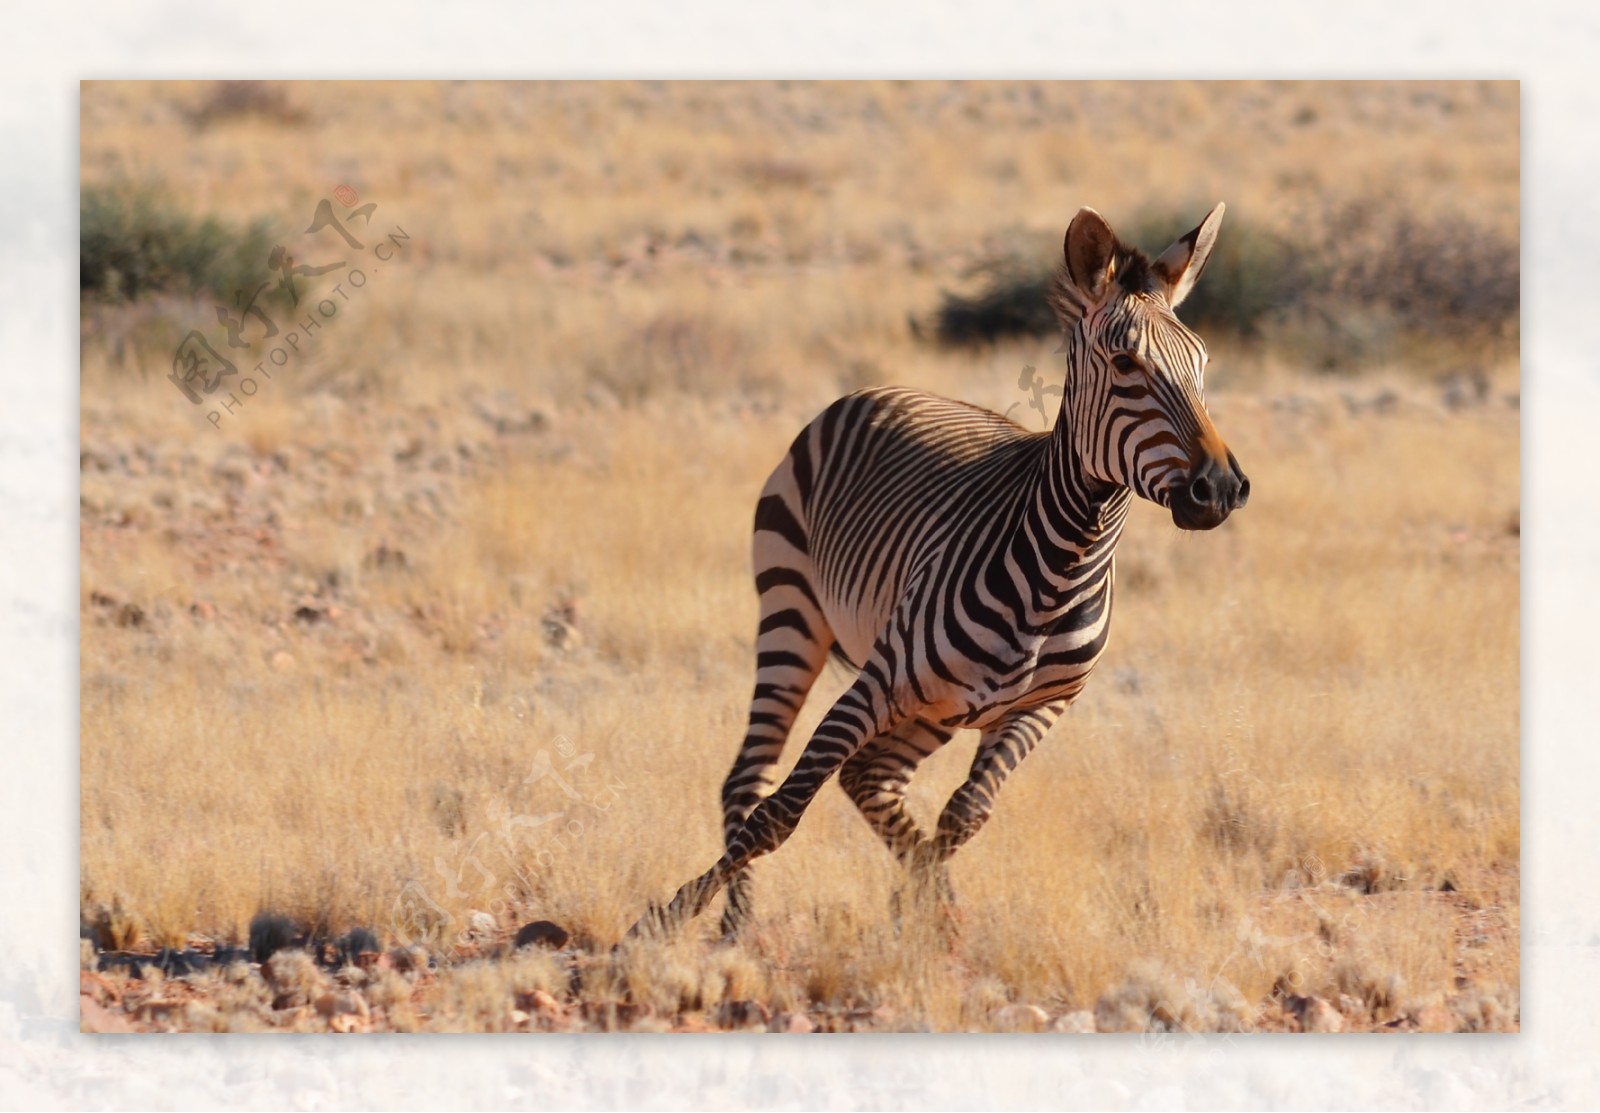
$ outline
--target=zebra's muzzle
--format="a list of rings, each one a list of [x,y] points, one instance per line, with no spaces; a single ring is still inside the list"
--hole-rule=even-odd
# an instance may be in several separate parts
[[[1207,455],[1187,476],[1174,484],[1169,501],[1174,525],[1186,530],[1209,530],[1221,524],[1235,510],[1244,506],[1248,500],[1250,484],[1230,450],[1225,461]]]

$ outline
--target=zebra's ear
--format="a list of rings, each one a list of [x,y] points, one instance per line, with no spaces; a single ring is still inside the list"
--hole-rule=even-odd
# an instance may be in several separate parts
[[[1195,229],[1172,244],[1151,266],[1152,273],[1165,291],[1168,304],[1174,309],[1186,298],[1199,278],[1215,244],[1225,210],[1225,204],[1219,202]]]
[[[1120,245],[1115,234],[1102,216],[1092,208],[1084,207],[1074,217],[1065,233],[1064,254],[1068,276],[1089,304],[1093,305],[1101,299],[1113,276],[1113,264]]]

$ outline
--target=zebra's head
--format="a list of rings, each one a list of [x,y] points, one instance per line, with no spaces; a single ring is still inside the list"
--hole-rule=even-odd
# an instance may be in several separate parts
[[[1078,212],[1066,232],[1063,261],[1050,292],[1065,332],[1068,364],[1062,408],[1082,471],[1102,483],[1131,488],[1137,495],[1170,509],[1175,525],[1188,530],[1213,529],[1248,500],[1249,482],[1210,419],[1204,404],[1205,347],[1197,335],[1179,321],[1173,312],[1193,288],[1216,241],[1225,206],[1218,204],[1194,230],[1181,237],[1154,261],[1119,240],[1102,216],[1088,207]]]

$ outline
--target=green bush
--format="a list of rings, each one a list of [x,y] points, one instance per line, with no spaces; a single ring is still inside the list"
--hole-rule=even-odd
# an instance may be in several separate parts
[[[1050,269],[1005,265],[993,270],[984,289],[975,296],[967,297],[946,291],[928,327],[934,339],[947,346],[970,346],[992,343],[1006,338],[1049,335],[1058,328],[1056,315],[1047,302]],[[914,335],[922,335],[924,325],[913,317],[911,324]]]
[[[211,217],[199,220],[182,213],[156,184],[120,182],[109,185],[83,187],[80,203],[80,296],[85,299],[120,303],[159,294],[209,296],[231,303],[237,290],[253,290],[269,277],[267,260],[275,241],[271,222],[258,219],[240,230]]]
[[[1182,321],[1199,330],[1227,331],[1243,337],[1256,337],[1274,316],[1304,300],[1316,287],[1319,277],[1306,255],[1278,236],[1236,219],[1226,220],[1201,279],[1177,312]],[[1157,253],[1193,229],[1195,222],[1192,212],[1183,216],[1146,212],[1136,218],[1126,232],[1118,231],[1124,241]]]
[[[1319,225],[1290,240],[1230,215],[1200,283],[1177,312],[1181,319],[1204,334],[1242,337],[1275,347],[1313,367],[1333,372],[1394,359],[1416,338],[1481,337],[1498,344],[1516,343],[1520,305],[1519,244],[1457,218],[1422,216],[1375,199],[1328,211]],[[1048,337],[1059,327],[1045,299],[1057,256],[1044,259],[999,258],[988,263],[990,279],[977,295],[946,293],[928,324],[913,320],[913,331],[949,346],[984,345],[1019,336]],[[1126,242],[1157,252],[1193,227],[1194,213],[1179,215],[1147,210],[1117,229]]]
[[[1329,226],[1337,230],[1327,251],[1330,262],[1326,293],[1338,301],[1357,304],[1383,303],[1419,328],[1465,324],[1498,331],[1517,324],[1520,312],[1520,245],[1453,216],[1420,217],[1408,211],[1391,212],[1376,202],[1350,204],[1332,215]]]

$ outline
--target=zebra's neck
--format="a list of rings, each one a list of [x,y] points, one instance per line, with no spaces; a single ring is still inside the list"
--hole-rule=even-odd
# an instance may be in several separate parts
[[[1029,587],[1030,622],[1049,624],[1099,589],[1110,575],[1113,552],[1125,522],[1132,492],[1097,481],[1084,474],[1074,447],[1069,411],[1064,405],[1044,452],[1011,548],[1011,556]]]

